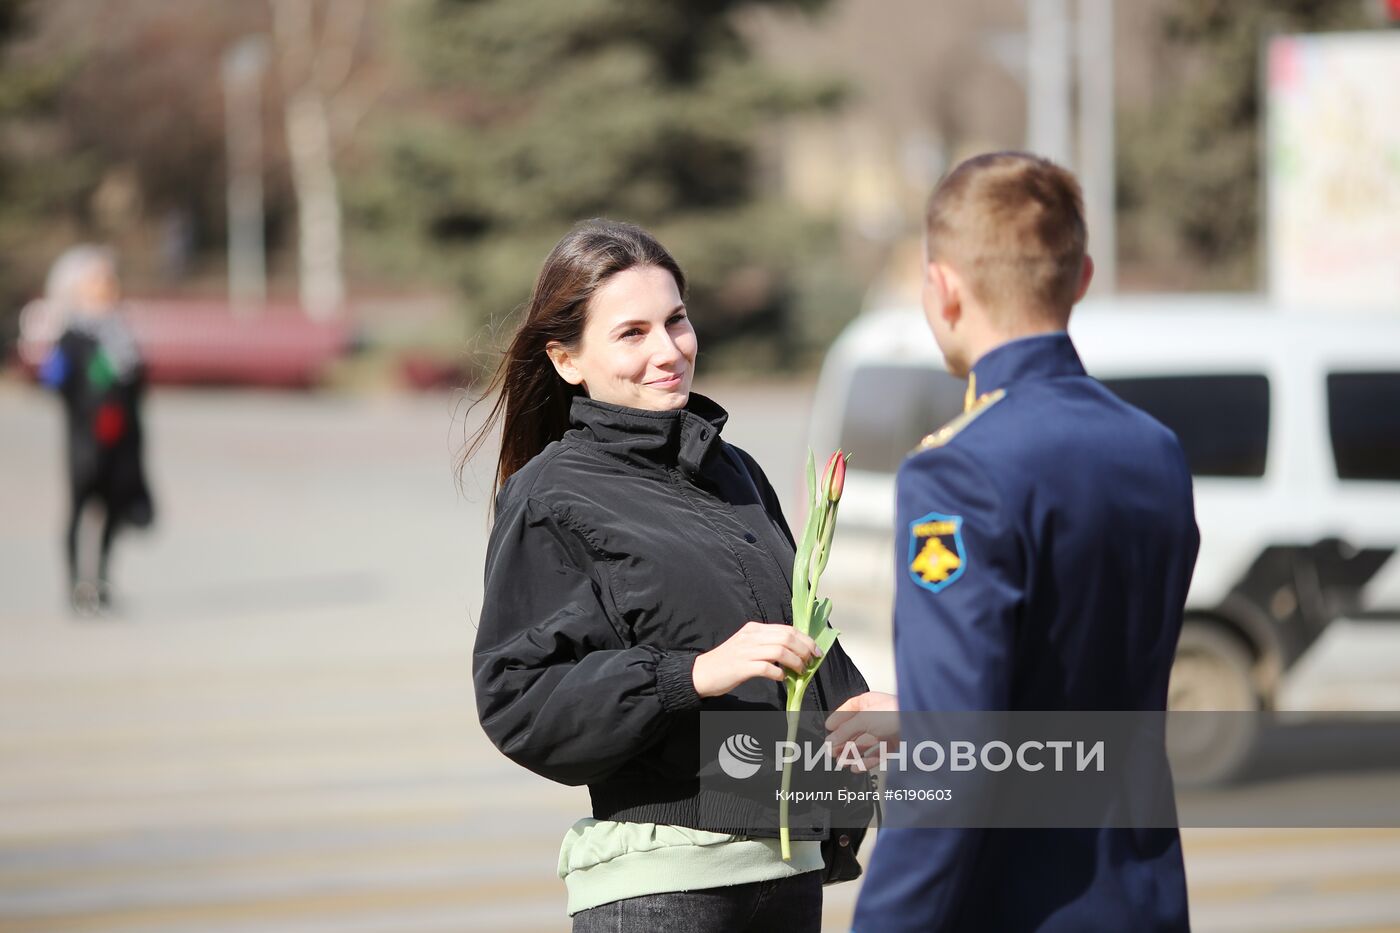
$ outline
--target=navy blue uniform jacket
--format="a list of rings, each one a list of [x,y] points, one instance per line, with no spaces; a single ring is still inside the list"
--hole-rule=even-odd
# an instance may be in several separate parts
[[[1170,431],[1087,376],[1067,333],[1017,339],[986,354],[972,369],[981,404],[905,460],[897,475],[895,653],[899,704],[904,710],[1162,710],[1198,543],[1189,472],[1179,443]],[[965,931],[1066,933],[1189,930],[1183,863],[1177,830],[1084,829],[983,830],[891,828],[879,834],[855,916],[858,933]]]

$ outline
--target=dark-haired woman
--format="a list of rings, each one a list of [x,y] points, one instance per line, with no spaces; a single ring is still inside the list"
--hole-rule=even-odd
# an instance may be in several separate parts
[[[790,588],[793,542],[772,488],[754,458],[720,438],[728,415],[715,403],[691,391],[698,344],[684,305],[685,279],[677,263],[653,237],[633,225],[592,220],[567,233],[545,260],[523,320],[496,375],[499,398],[469,457],[498,419],[503,424],[495,518],[488,548],[485,595],[473,662],[480,723],[495,744],[514,761],[554,781],[589,785],[593,813],[568,831],[559,857],[575,931],[819,930],[825,829],[793,825],[793,858],[782,860],[773,828],[737,826],[732,801],[702,786],[697,777],[698,709],[783,708],[785,670],[803,670],[818,649],[790,624]],[[833,709],[867,689],[859,672],[837,644],[826,658],[808,695],[813,708]]]

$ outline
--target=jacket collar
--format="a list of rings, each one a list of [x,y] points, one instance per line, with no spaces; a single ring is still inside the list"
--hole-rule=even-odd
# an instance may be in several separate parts
[[[1062,376],[1085,376],[1085,370],[1067,332],[1061,331],[1016,339],[998,346],[981,357],[972,368],[977,394],[981,395],[1024,381],[1052,378]]]
[[[728,412],[707,397],[691,392],[685,408],[672,411],[649,411],[615,405],[580,396],[572,400],[570,411],[571,429],[565,437],[583,441],[625,462],[642,467],[675,467],[691,478],[697,476],[714,449],[718,446],[720,433],[728,418]]]

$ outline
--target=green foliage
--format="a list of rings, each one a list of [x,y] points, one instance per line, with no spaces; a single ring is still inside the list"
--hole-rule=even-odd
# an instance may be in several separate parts
[[[1128,253],[1165,251],[1204,270],[1201,287],[1249,288],[1257,284],[1262,190],[1262,133],[1261,55],[1269,35],[1363,27],[1372,24],[1365,0],[1182,0],[1166,5],[1158,27],[1176,71],[1150,108],[1124,115],[1119,136],[1120,202],[1124,212],[1124,248]]]
[[[492,321],[503,324],[528,296],[530,284],[550,246],[577,220],[599,215],[629,220],[651,228],[675,254],[692,282],[691,303],[707,352],[729,339],[759,335],[771,343],[786,340],[802,263],[823,263],[835,249],[834,231],[760,194],[760,141],[766,128],[784,115],[835,105],[841,93],[835,85],[787,81],[756,65],[732,18],[737,9],[761,5],[816,8],[815,0],[744,0],[659,3],[635,0],[421,0],[406,12],[402,31],[409,58],[421,66],[432,86],[395,120],[380,126],[377,166],[349,184],[350,224],[366,253],[401,271],[446,273],[461,288],[473,331]]]
[[[57,159],[50,150],[51,124],[56,100],[63,81],[72,73],[73,62],[66,60],[19,64],[11,53],[12,44],[27,35],[38,5],[30,0],[0,0],[0,354],[15,337],[18,311],[32,291],[41,267],[41,232],[53,214],[64,212],[97,173],[92,159],[81,153]]]

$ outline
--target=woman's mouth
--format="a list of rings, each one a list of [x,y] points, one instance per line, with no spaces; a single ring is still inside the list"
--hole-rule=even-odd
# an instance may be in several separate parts
[[[661,379],[647,381],[646,385],[650,387],[665,390],[674,389],[680,385],[684,374],[675,374]]]

